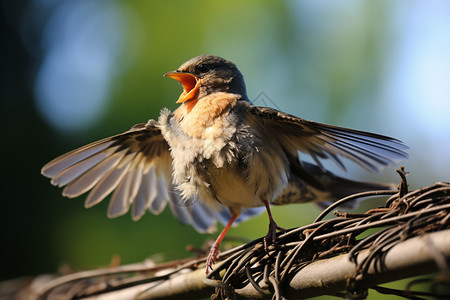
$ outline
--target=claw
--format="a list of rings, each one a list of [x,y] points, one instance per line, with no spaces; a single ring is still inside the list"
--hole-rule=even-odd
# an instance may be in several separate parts
[[[214,270],[213,269],[212,266],[214,263],[219,252],[219,245],[216,243],[214,243],[211,248],[208,256],[206,262],[206,275],[208,275],[210,271]]]
[[[274,244],[275,246],[276,242],[276,236],[277,230],[283,232],[285,231],[285,229],[277,225],[273,218],[270,218],[269,229],[267,234],[264,238],[264,247],[266,252],[268,252],[268,249],[269,245]]]
[[[264,247],[266,252],[268,252],[268,246],[271,244],[276,244],[276,236],[277,230],[280,231],[284,232],[286,230],[285,229],[277,225],[273,218],[271,213],[270,208],[268,201],[263,201],[267,211],[269,219],[269,229],[267,234],[264,238]]]

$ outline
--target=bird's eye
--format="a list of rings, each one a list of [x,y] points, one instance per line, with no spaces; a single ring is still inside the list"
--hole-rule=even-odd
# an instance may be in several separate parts
[[[197,70],[201,73],[205,73],[209,71],[210,70],[210,66],[206,64],[199,64],[197,68]]]

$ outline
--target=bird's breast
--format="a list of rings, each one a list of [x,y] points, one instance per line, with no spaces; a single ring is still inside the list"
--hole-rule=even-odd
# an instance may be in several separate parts
[[[262,205],[261,198],[266,198],[270,200],[277,196],[287,183],[287,160],[275,139],[267,139],[262,128],[255,128],[239,113],[233,111],[217,118],[215,122],[204,128],[200,136],[191,136],[183,130],[182,124],[171,114],[161,114],[159,121],[162,133],[169,145],[173,162],[173,180],[186,200],[198,196],[207,202],[219,202],[229,207],[253,207]]]

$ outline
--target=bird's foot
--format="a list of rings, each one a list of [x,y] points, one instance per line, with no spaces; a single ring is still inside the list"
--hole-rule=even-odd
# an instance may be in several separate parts
[[[268,248],[270,244],[275,244],[276,242],[276,236],[277,230],[282,232],[286,231],[285,229],[277,225],[275,221],[272,219],[271,218],[269,225],[269,229],[267,234],[264,238],[264,247],[266,252],[268,252]]]
[[[214,270],[213,269],[212,266],[214,263],[219,252],[219,244],[218,244],[215,242],[212,246],[210,250],[209,254],[206,261],[206,275],[208,275],[210,271]]]

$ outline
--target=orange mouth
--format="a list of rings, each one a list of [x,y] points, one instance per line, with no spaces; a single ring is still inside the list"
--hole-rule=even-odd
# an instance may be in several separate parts
[[[165,77],[169,77],[178,81],[182,84],[183,88],[183,92],[176,103],[181,103],[192,100],[197,100],[198,91],[199,87],[199,81],[197,77],[196,76],[189,73],[185,73],[176,71],[174,72],[169,72],[164,75]]]

